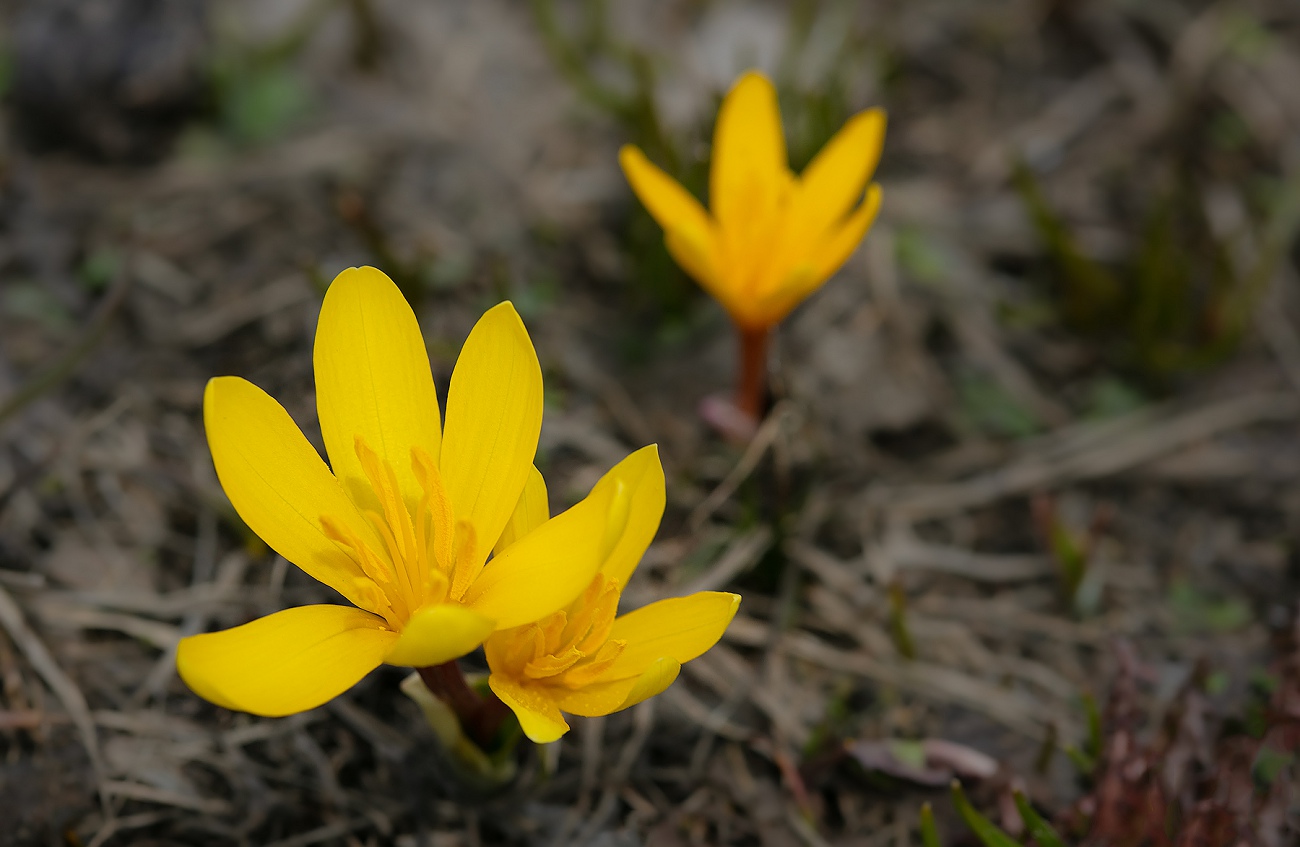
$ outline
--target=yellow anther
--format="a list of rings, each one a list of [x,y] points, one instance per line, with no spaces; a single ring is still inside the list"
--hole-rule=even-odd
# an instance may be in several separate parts
[[[527,664],[535,659],[545,655],[545,645],[544,636],[538,624],[529,624],[513,630],[504,656],[505,666],[510,668],[516,673],[522,673],[523,669]]]
[[[342,524],[327,516],[321,516],[320,521],[327,537],[347,550],[364,575],[381,587],[391,585],[391,575],[385,567],[375,567],[376,562],[373,556],[366,556],[368,549],[363,541]]]
[[[455,525],[455,550],[454,563],[451,568],[452,578],[450,597],[459,602],[481,572],[483,564],[478,558],[478,542],[474,526],[467,521],[458,520]]]
[[[601,592],[592,606],[591,624],[587,633],[577,644],[578,648],[586,653],[593,653],[607,640],[617,614],[620,592],[617,585],[611,580],[602,576],[597,576],[604,583]]]
[[[608,640],[621,591],[615,582],[599,574],[568,609],[558,611],[534,624],[514,630],[502,655],[502,664],[517,676],[576,689],[598,680],[624,650],[626,642]]]
[[[449,574],[454,564],[455,546],[455,527],[454,514],[437,465],[427,451],[417,446],[411,449],[412,469],[424,493],[424,499],[421,505],[421,514],[427,514],[430,520],[432,532],[426,544],[431,542],[433,550],[433,560],[443,572]]]
[[[363,607],[381,616],[395,629],[400,629],[400,619],[391,605],[386,594],[371,580],[361,577],[357,577],[352,582],[354,595],[361,601]]]
[[[575,649],[571,648],[560,655],[544,656],[528,663],[524,668],[524,674],[527,678],[536,679],[543,679],[553,677],[563,673],[585,658],[583,654]]]
[[[564,673],[560,680],[565,686],[577,689],[591,684],[599,679],[622,653],[628,642],[620,640],[611,640],[605,642],[594,656],[588,657]]]
[[[563,635],[568,623],[568,615],[563,609],[554,613],[539,623],[542,638],[541,642],[542,652],[538,656],[557,653],[565,646]]]
[[[390,556],[402,587],[410,600],[415,601],[415,587],[422,584],[421,573],[425,551],[417,549],[415,533],[407,506],[403,500],[395,472],[389,463],[381,458],[366,442],[362,436],[356,435],[354,441],[354,449],[382,510],[382,516],[370,516],[390,550]]]

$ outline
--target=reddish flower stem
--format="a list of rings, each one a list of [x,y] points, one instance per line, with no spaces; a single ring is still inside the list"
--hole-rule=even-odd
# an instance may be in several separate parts
[[[469,687],[457,662],[453,660],[442,664],[417,668],[422,680],[430,691],[450,707],[460,720],[463,727],[468,725],[468,719],[476,715],[481,706],[481,697]]]
[[[458,663],[453,660],[442,664],[418,668],[418,672],[426,687],[455,713],[465,734],[482,748],[486,748],[496,736],[502,722],[509,713],[509,708],[491,691],[486,698],[480,695],[469,686]]]
[[[767,355],[770,327],[748,327],[736,325],[740,343],[739,377],[735,402],[736,407],[757,423],[761,421],[767,410],[768,393],[767,376]]]
[[[476,724],[476,731],[481,740],[480,745],[489,744],[497,735],[503,722],[511,713],[510,709],[490,688],[482,702],[482,708],[478,716]]]

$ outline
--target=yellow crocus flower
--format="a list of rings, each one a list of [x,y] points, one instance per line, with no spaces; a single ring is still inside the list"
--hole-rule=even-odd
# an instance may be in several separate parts
[[[549,615],[570,603],[587,587],[609,550],[609,528],[625,510],[621,489],[608,486],[522,536],[511,520],[532,479],[541,480],[533,466],[543,410],[542,376],[536,354],[520,318],[508,301],[483,314],[465,342],[450,380],[444,429],[425,346],[415,316],[393,282],[377,269],[347,269],[330,284],[321,309],[314,348],[318,414],[329,467],[280,405],[255,385],[235,376],[210,380],[204,398],[204,421],[218,479],[242,520],[274,550],[354,605],[312,605],[288,609],[228,630],[182,639],[176,656],[179,673],[197,694],[223,707],[276,717],[314,708],[345,691],[381,663],[418,667],[444,664],[478,647],[494,630],[514,628]]]
[[[881,109],[869,109],[852,117],[798,176],[790,172],[776,92],[770,80],[753,70],[740,77],[723,100],[715,127],[709,183],[710,210],[706,211],[694,197],[632,145],[622,147],[619,160],[632,189],[665,232],[665,245],[678,264],[720,302],[741,329],[764,329],[775,325],[843,265],[871,226],[881,203],[880,185],[868,183],[881,154],[886,120]]]
[[[592,488],[591,498],[625,491],[626,514],[612,518],[604,563],[581,595],[565,608],[535,622],[493,634],[485,644],[491,690],[514,711],[526,735],[537,744],[554,741],[570,729],[562,712],[591,717],[609,714],[631,706],[663,691],[675,680],[682,665],[715,645],[738,610],[739,596],[723,592],[700,592],[686,597],[661,600],[616,618],[620,594],[657,530],[665,505],[664,475],[654,445],[637,451],[613,468]],[[520,533],[545,525],[548,511],[544,482],[537,476],[531,478],[515,519]]]
[[[771,328],[818,288],[848,260],[874,221],[881,202],[881,186],[868,183],[881,155],[886,121],[882,110],[870,109],[852,116],[798,177],[790,171],[775,88],[767,78],[752,70],[741,77],[726,95],[716,120],[709,180],[709,210],[633,145],[620,149],[620,164],[633,190],[664,231],[666,246],[673,259],[728,311],[740,334],[740,361],[735,406],[753,422],[762,416],[766,401],[767,340]]]

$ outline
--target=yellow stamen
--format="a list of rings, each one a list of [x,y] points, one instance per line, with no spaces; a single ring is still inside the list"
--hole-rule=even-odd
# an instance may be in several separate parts
[[[585,655],[574,647],[570,647],[565,652],[559,655],[544,656],[529,663],[524,667],[524,676],[533,679],[540,679],[553,677],[563,673],[585,658]]]
[[[382,517],[372,514],[368,515],[390,550],[390,555],[399,579],[409,598],[416,599],[415,586],[422,584],[424,550],[417,550],[414,530],[409,512],[402,498],[395,472],[389,463],[381,459],[368,445],[362,436],[356,435],[354,444],[357,456],[382,509]]]
[[[477,543],[472,526],[465,522],[456,523],[439,470],[427,451],[418,447],[411,449],[412,470],[424,493],[413,511],[403,497],[393,466],[357,435],[354,442],[356,453],[380,509],[363,512],[380,544],[374,548],[345,527],[344,522],[321,516],[327,535],[341,546],[359,566],[369,587],[360,587],[356,593],[394,625],[400,628],[415,610],[426,604],[461,600],[479,570],[474,565]]]
[[[470,586],[478,576],[482,569],[483,563],[478,560],[477,546],[478,542],[474,526],[467,521],[460,520],[455,523],[455,550],[454,563],[451,567],[452,580],[450,594],[453,600],[460,601]]]
[[[584,592],[567,610],[561,610],[536,623],[515,630],[502,662],[515,676],[576,689],[589,685],[608,669],[623,651],[627,642],[610,640],[609,636],[617,610],[620,591],[618,584],[603,575],[597,575]]]
[[[567,628],[568,618],[566,611],[560,610],[540,623],[540,630],[543,637],[541,642],[544,652],[535,655],[533,659],[539,659],[542,655],[558,653],[567,644],[563,639],[563,631]]]
[[[611,640],[604,643],[596,653],[585,661],[567,671],[559,680],[566,686],[575,689],[582,688],[596,681],[617,659],[625,649],[627,642],[619,640]]]
[[[424,493],[420,514],[429,516],[432,530],[428,542],[432,544],[433,559],[444,573],[449,573],[454,563],[454,516],[439,469],[428,452],[417,446],[411,452],[413,472]]]

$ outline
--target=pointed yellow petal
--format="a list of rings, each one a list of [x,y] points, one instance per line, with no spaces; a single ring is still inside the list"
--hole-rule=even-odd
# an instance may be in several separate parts
[[[489,685],[494,693],[515,713],[525,734],[535,743],[549,743],[557,740],[567,732],[569,727],[555,703],[543,686],[524,686],[505,676],[493,673],[489,677]]]
[[[664,230],[666,248],[680,267],[712,295],[724,303],[728,292],[720,287],[715,260],[716,235],[714,222],[696,199],[671,177],[650,162],[638,148],[627,144],[620,150],[619,160],[630,185],[648,211]]]
[[[750,325],[769,327],[779,324],[795,308],[825,283],[826,278],[817,276],[817,269],[812,260],[806,258],[791,266],[783,267],[784,274],[779,285],[774,287],[766,297],[752,299],[747,305],[750,313],[756,317],[758,322]]]
[[[852,256],[874,221],[880,208],[882,193],[879,184],[874,184],[869,187],[863,203],[836,229],[829,236],[812,257],[815,269],[813,275],[816,282],[801,295],[800,300],[831,276]]]
[[[805,236],[818,237],[833,225],[841,221],[862,196],[867,183],[879,160],[883,144],[886,120],[883,110],[872,109],[857,114],[846,123],[816,156],[804,171],[795,191],[791,224]]]
[[[665,657],[656,661],[638,677],[635,678],[635,683],[623,702],[619,707],[620,710],[628,708],[663,692],[676,680],[681,668],[681,663],[674,659]]]
[[[449,390],[441,467],[444,484],[457,520],[469,521],[479,545],[478,565],[502,533],[519,500],[532,469],[542,419],[543,395],[541,370],[532,343],[514,307],[507,300],[485,313],[468,336],[454,369]]]
[[[333,605],[317,605],[288,609],[228,630],[181,639],[176,658],[179,675],[197,694],[223,707],[265,716],[283,716],[315,708],[350,688],[378,665],[397,637],[380,618],[358,609]]]
[[[714,262],[713,246],[716,242],[712,232],[703,233],[683,227],[665,229],[665,247],[679,267],[691,277],[713,297],[726,307],[733,292],[722,283],[722,278],[717,272]]]
[[[383,661],[393,665],[419,667],[441,664],[463,656],[478,647],[494,630],[494,621],[458,604],[438,604],[420,608],[413,613]]]
[[[321,308],[314,347],[314,363],[320,426],[333,470],[355,502],[363,509],[378,509],[354,448],[358,435],[395,469],[403,496],[410,503],[418,503],[422,493],[411,467],[411,449],[419,446],[437,461],[440,441],[440,414],[428,357],[415,315],[395,284],[379,270],[365,267],[345,270],[330,285]]]
[[[751,71],[743,75],[733,86],[720,107],[714,134],[710,177],[709,204],[714,217],[725,230],[744,225],[745,221],[764,220],[778,202],[783,186],[788,180],[788,161],[776,92],[770,81],[761,74]]]
[[[719,640],[735,614],[740,602],[740,596],[723,592],[700,592],[686,597],[661,600],[617,618],[609,635],[609,639],[627,641],[626,647],[604,677],[609,680],[639,676],[661,658],[670,658],[682,664],[707,651]]]
[[[365,578],[353,560],[326,535],[321,523],[322,516],[337,522],[376,549],[381,549],[369,523],[358,512],[333,475],[281,405],[255,385],[237,377],[219,377],[209,381],[204,396],[204,424],[218,479],[242,520],[273,549],[309,575],[340,592],[353,603],[367,609],[366,594],[357,591],[356,582]]]
[[[509,521],[494,549],[494,554],[499,554],[513,543],[531,532],[550,518],[548,495],[544,479],[534,465]]]
[[[628,503],[626,521],[621,532],[615,538],[601,570],[620,587],[625,585],[657,532],[665,506],[665,480],[656,445],[650,445],[631,454],[612,469],[593,488],[593,492],[621,481],[627,493]]]
[[[706,243],[712,224],[708,214],[696,198],[665,172],[649,161],[641,150],[631,145],[624,145],[619,152],[619,162],[631,187],[651,215],[665,231],[684,231],[702,244]]]
[[[842,223],[823,236],[821,243],[805,250],[805,257],[786,272],[785,280],[771,295],[753,304],[753,310],[764,315],[769,325],[778,322],[823,285],[852,255],[876,218],[881,202],[881,190],[879,184],[873,184],[868,189],[863,203]]]
[[[489,562],[466,593],[464,602],[479,613],[496,621],[498,629],[506,629],[539,620],[572,602],[591,583],[611,545],[610,541],[622,532],[616,520],[611,527],[611,511],[626,504],[625,493],[621,486],[611,484],[591,493],[588,497],[519,540]]]
[[[564,712],[585,717],[596,717],[610,714],[628,708],[664,691],[676,680],[682,665],[674,659],[665,657],[654,662],[639,675],[611,681],[601,681],[572,690],[555,687],[552,693],[559,708]]]
[[[572,690],[558,686],[552,687],[552,693],[559,708],[563,712],[584,717],[597,717],[611,714],[621,709],[624,702],[636,684],[638,678],[632,677],[625,679],[591,684]]]

